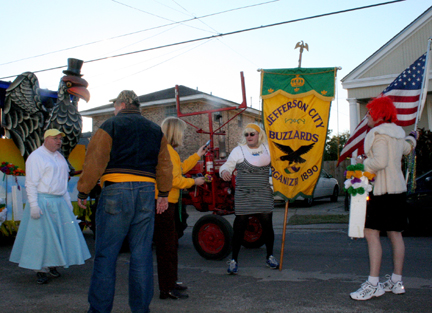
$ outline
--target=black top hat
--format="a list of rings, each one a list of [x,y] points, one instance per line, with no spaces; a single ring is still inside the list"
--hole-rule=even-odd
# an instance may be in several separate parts
[[[81,76],[79,77],[83,76],[80,72],[83,62],[82,60],[72,58],[68,58],[68,66],[67,70],[64,70],[63,73],[68,75]]]

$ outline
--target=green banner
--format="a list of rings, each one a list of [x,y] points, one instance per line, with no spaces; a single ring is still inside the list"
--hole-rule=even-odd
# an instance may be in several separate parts
[[[261,95],[263,99],[275,93],[285,93],[290,95],[305,96],[313,93],[318,96],[328,98],[325,100],[330,100],[334,98],[335,88],[335,78],[336,70],[333,66],[332,68],[302,68],[280,69],[266,69],[262,70]]]

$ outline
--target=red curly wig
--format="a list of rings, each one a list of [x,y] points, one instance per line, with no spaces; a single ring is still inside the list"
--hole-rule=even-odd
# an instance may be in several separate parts
[[[392,100],[388,96],[379,97],[374,99],[365,106],[369,111],[369,113],[374,121],[378,121],[381,117],[384,123],[395,123],[397,120],[397,112]]]

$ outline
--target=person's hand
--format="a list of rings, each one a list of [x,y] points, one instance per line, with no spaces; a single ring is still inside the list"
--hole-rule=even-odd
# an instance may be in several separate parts
[[[195,178],[195,185],[199,186],[204,184],[205,182],[205,178],[203,177],[199,177]]]
[[[205,145],[204,145],[198,149],[197,153],[199,157],[201,157],[206,154],[209,150],[210,147]]]
[[[78,206],[83,209],[87,209],[86,203],[87,205],[87,199],[85,199],[83,200],[78,198]]]
[[[168,209],[168,198],[166,197],[158,197],[157,202],[156,213],[158,214],[162,214],[164,212]]]
[[[42,214],[43,216],[43,213],[39,206],[35,206],[30,208],[30,212],[31,218],[35,219],[39,219]]]
[[[413,137],[417,140],[419,135],[418,131],[412,130],[414,131],[411,131],[409,135]]]
[[[232,175],[227,171],[225,170],[219,175],[223,178],[222,179],[226,181],[230,181],[232,177]]]

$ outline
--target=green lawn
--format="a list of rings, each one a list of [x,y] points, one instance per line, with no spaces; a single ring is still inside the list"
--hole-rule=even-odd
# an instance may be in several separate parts
[[[349,215],[347,214],[323,215],[298,215],[296,214],[291,217],[288,222],[289,225],[301,225],[314,224],[337,223],[348,223],[349,221]]]

